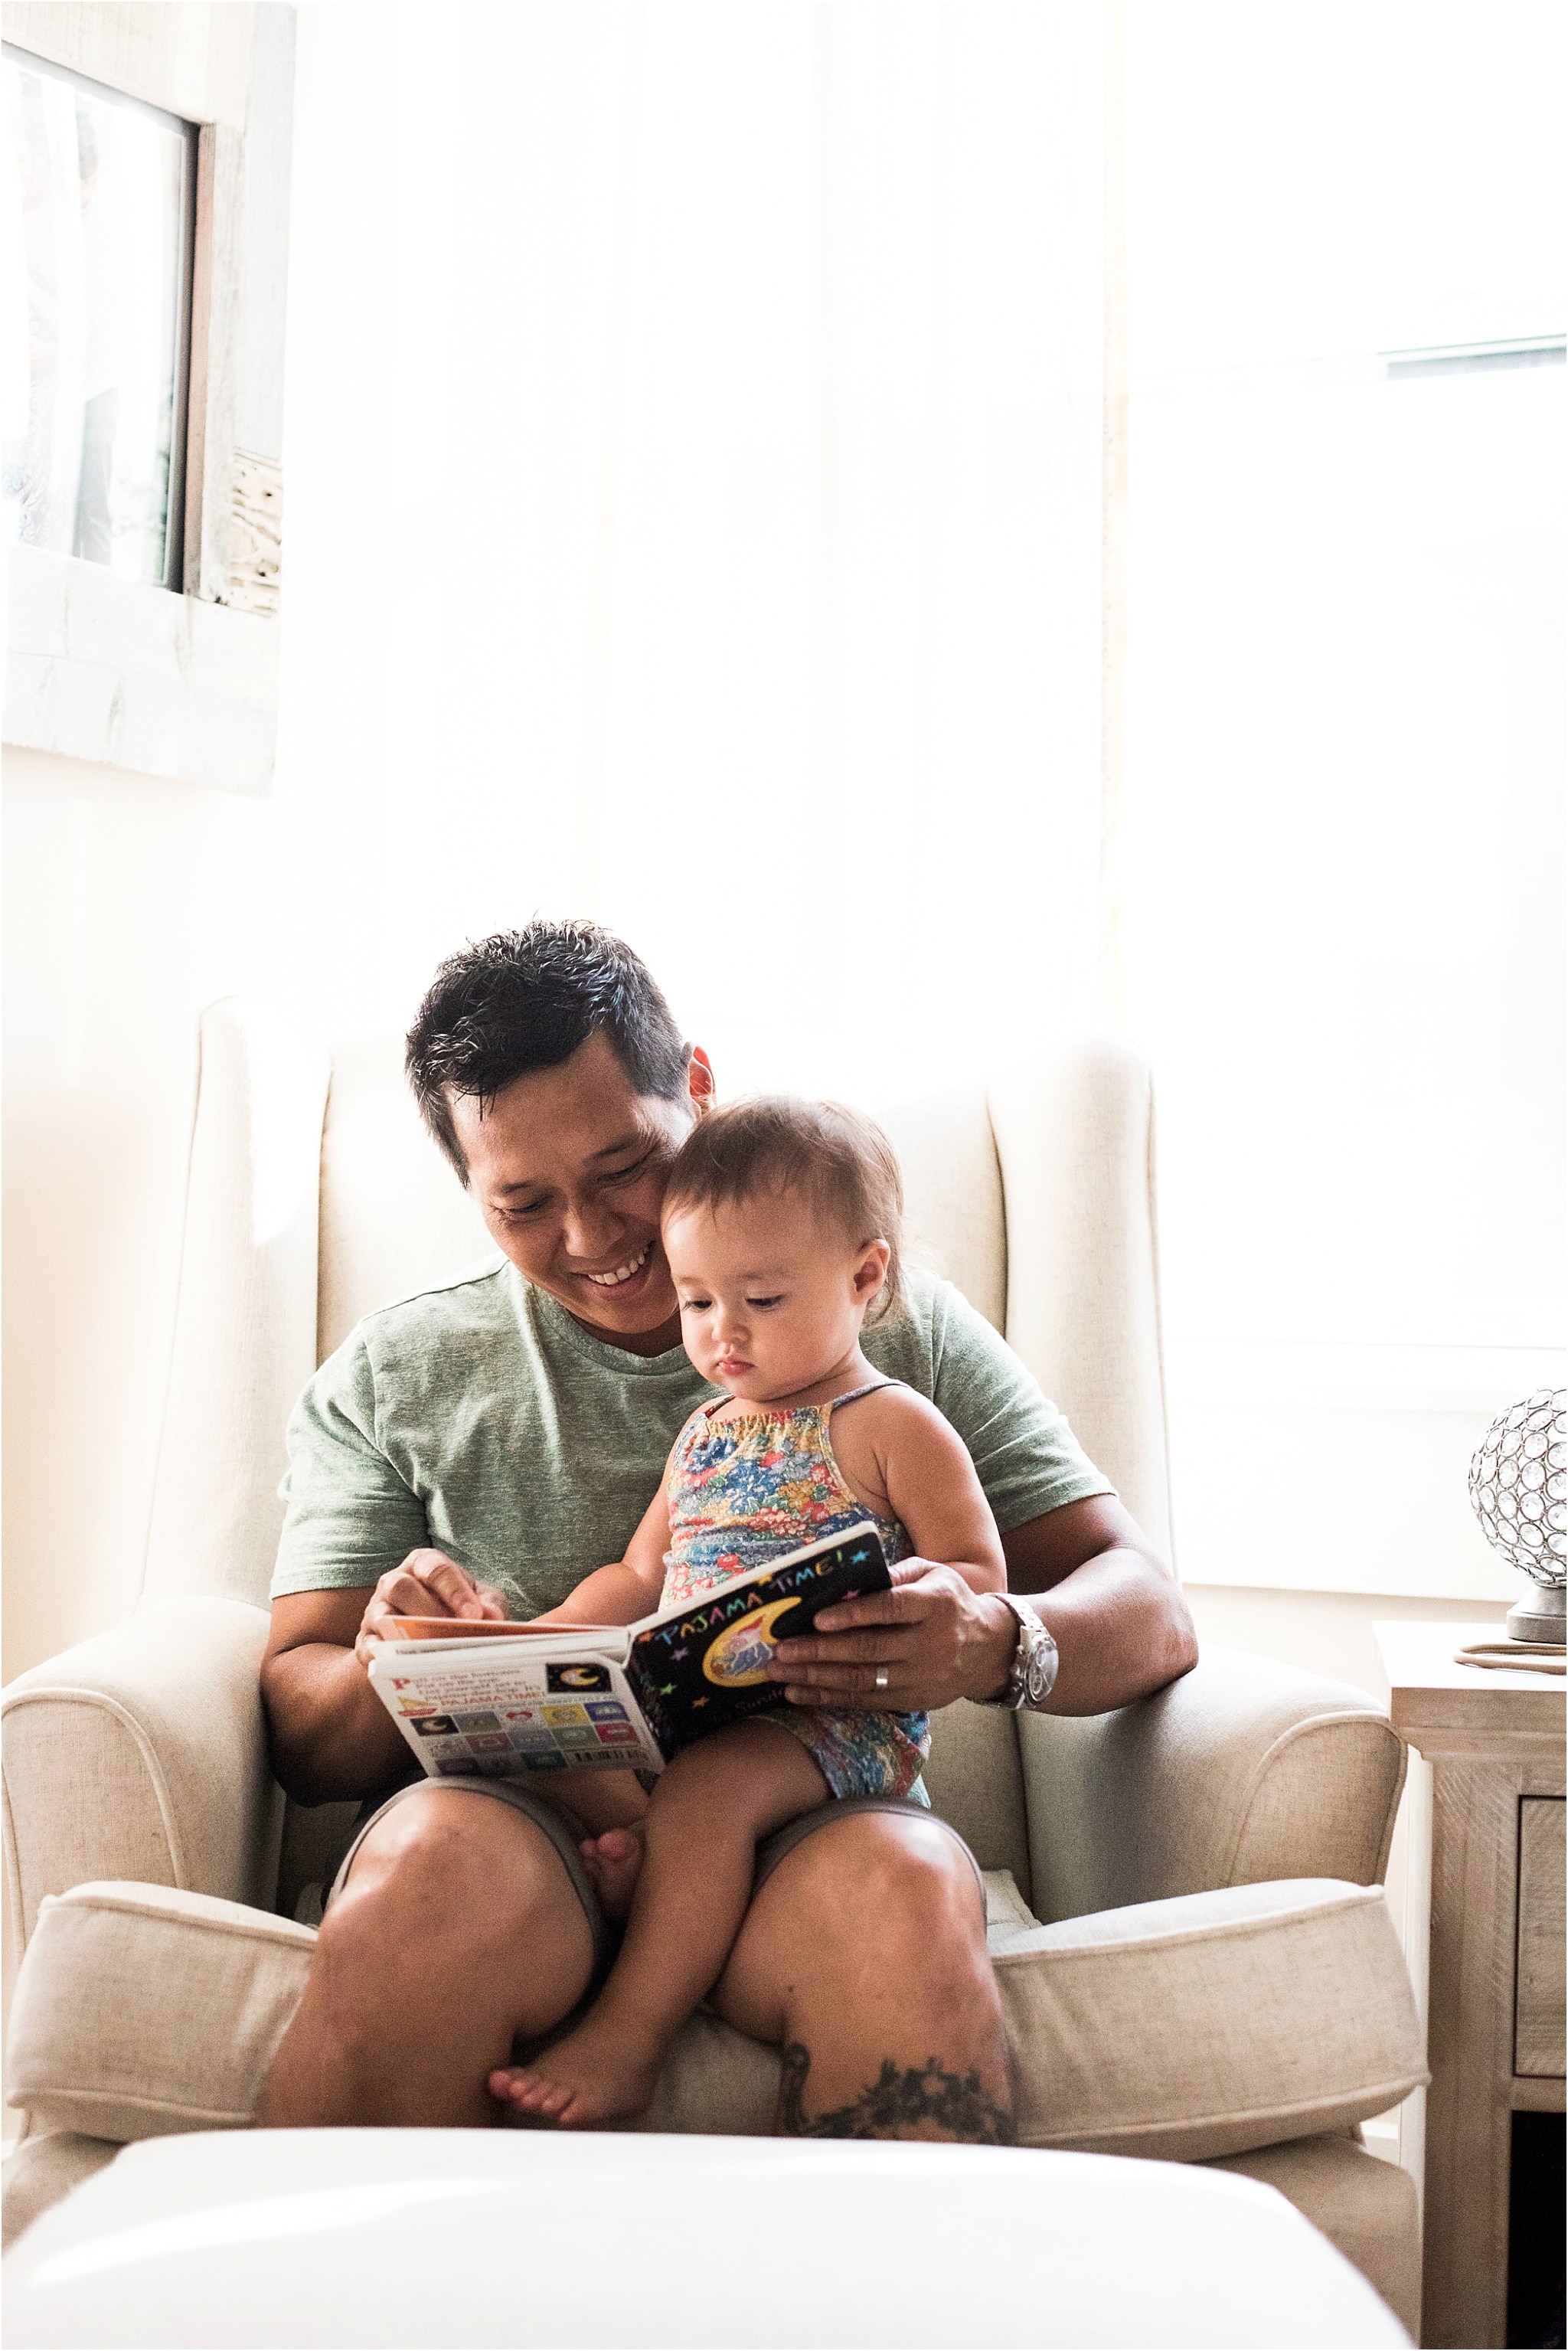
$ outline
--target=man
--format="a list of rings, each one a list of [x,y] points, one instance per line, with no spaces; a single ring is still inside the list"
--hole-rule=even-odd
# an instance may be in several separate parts
[[[365,1677],[379,1622],[393,1613],[527,1618],[556,1604],[591,1569],[619,1555],[657,1486],[670,1441],[707,1390],[685,1357],[658,1220],[669,1160],[714,1093],[706,1056],[683,1040],[652,977],[622,942],[591,925],[538,923],[455,956],[439,971],[409,1038],[407,1071],[429,1129],[479,1205],[503,1262],[371,1315],[308,1387],[290,1425],[287,1504],[263,1684],[278,1778],[300,1802],[376,1797],[332,1889],[305,1996],[275,2059],[257,2116],[263,2125],[479,2124],[497,2119],[486,2077],[559,2025],[595,1986],[610,1944],[566,1808],[519,1782],[409,1782],[408,1751]],[[867,1337],[873,1361],[935,1399],[969,1447],[1001,1531],[1013,1591],[1048,1595],[1038,1605],[973,1593],[950,1568],[908,1561],[894,1591],[846,1604],[813,1638],[782,1645],[774,1671],[789,1703],[935,1708],[959,1698],[1099,1713],[1160,1687],[1196,1662],[1191,1625],[1170,1575],[1011,1352],[947,1285],[915,1277],[909,1317]],[[801,2133],[1008,2138],[1010,2077],[973,1861],[954,1831],[904,1803],[827,1803],[760,1851],[754,1902],[709,2002],[721,2018],[785,2052],[779,2127]]]

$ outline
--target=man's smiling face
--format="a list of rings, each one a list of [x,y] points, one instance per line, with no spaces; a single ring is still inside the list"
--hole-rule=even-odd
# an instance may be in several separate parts
[[[459,1094],[449,1098],[454,1129],[466,1165],[469,1187],[497,1245],[523,1274],[604,1338],[644,1354],[679,1344],[679,1315],[658,1227],[669,1164],[712,1090],[706,1058],[692,1055],[689,1094],[673,1101],[637,1093],[606,1036],[596,1032],[562,1064],[517,1078],[487,1104]]]

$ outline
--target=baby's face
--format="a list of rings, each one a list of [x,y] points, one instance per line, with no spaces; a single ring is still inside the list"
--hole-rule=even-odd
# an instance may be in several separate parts
[[[739,1400],[759,1404],[780,1402],[829,1377],[857,1345],[864,1313],[880,1289],[887,1260],[885,1242],[852,1246],[807,1203],[784,1194],[716,1208],[678,1208],[664,1219],[664,1241],[680,1308],[683,1344],[698,1371]]]

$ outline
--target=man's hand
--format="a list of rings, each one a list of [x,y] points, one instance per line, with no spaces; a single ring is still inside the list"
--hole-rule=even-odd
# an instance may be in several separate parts
[[[1010,1590],[1028,1603],[1056,1638],[1061,1665],[1046,1710],[1065,1715],[1093,1715],[1117,1708],[1164,1687],[1197,1664],[1197,1647],[1191,1619],[1172,1576],[1121,1503],[1113,1496],[1097,1496],[1063,1506],[1004,1535]],[[1018,1621],[997,1594],[977,1594],[952,1568],[915,1558],[892,1568],[894,1590],[824,1609],[810,1638],[780,1644],[768,1672],[797,1705],[918,1710],[937,1708],[958,1698],[989,1701],[1001,1696],[1017,1647]],[[885,1687],[875,1686],[879,1667],[889,1675]]]
[[[960,1698],[983,1699],[998,1696],[1005,1684],[1018,1641],[1018,1622],[998,1594],[977,1594],[954,1568],[915,1557],[891,1567],[893,1590],[852,1599],[821,1612],[811,1636],[779,1643],[768,1669],[773,1680],[785,1682],[788,1700],[799,1706],[840,1708],[848,1706],[907,1712],[939,1708]],[[878,1669],[887,1673],[886,1684],[877,1686]]]
[[[357,1660],[367,1670],[375,1655],[377,1640],[383,1636],[387,1619],[397,1616],[446,1616],[473,1620],[505,1621],[508,1614],[503,1595],[495,1588],[481,1583],[447,1556],[431,1548],[413,1551],[398,1567],[379,1579],[362,1617],[354,1646]]]

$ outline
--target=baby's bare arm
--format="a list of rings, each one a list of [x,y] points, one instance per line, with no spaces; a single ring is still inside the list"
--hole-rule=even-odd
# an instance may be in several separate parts
[[[670,1517],[666,1475],[627,1547],[624,1562],[638,1578],[648,1595],[648,1608],[653,1609],[660,1604],[665,1571],[664,1561],[670,1543]]]
[[[833,1438],[841,1466],[857,1491],[884,1495],[889,1512],[904,1525],[918,1557],[954,1568],[977,1593],[1007,1590],[1007,1572],[999,1534],[971,1458],[961,1439],[936,1405],[906,1386],[888,1386],[853,1404],[834,1417]]]
[[[650,1611],[642,1583],[626,1562],[612,1562],[591,1573],[574,1588],[565,1602],[528,1621],[532,1626],[615,1625],[633,1624]]]

